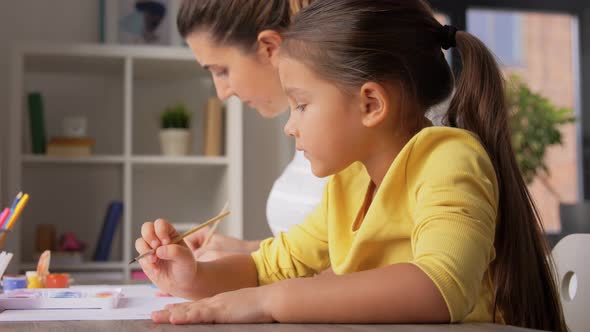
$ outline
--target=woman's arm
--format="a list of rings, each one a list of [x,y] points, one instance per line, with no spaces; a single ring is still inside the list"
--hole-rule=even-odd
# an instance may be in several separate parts
[[[418,267],[409,263],[401,263],[381,268],[359,272],[341,276],[328,276],[321,278],[309,278],[288,280],[267,286],[274,289],[266,293],[272,296],[268,310],[273,319],[280,322],[341,323],[448,323],[450,319],[448,308],[439,290],[427,275]]]
[[[241,253],[247,254],[257,250],[260,246],[261,240],[247,241],[249,240],[243,240],[228,236],[220,234],[214,234],[211,239],[208,245],[203,249],[208,250],[212,250],[232,252]]]
[[[213,234],[208,243],[204,247],[203,245],[210,231],[210,227],[206,227],[186,237],[184,241],[187,245],[195,254],[196,257],[206,251],[240,253],[250,253],[258,249],[261,241],[257,240],[253,241],[242,240],[237,238],[217,233]]]

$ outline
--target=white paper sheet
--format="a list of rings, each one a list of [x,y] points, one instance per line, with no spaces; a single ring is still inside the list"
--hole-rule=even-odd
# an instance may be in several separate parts
[[[124,296],[120,301],[118,308],[112,309],[73,309],[63,310],[59,309],[45,310],[7,310],[0,313],[0,322],[19,321],[57,321],[80,320],[140,320],[151,319],[151,312],[162,309],[166,304],[186,302],[188,300],[171,297],[156,297],[154,292],[158,291],[149,285],[126,285],[116,286],[110,285],[107,287],[122,287]],[[98,286],[75,286],[74,288],[96,287]]]

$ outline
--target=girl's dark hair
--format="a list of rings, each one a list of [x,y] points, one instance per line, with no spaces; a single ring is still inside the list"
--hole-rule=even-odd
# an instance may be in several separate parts
[[[222,45],[236,46],[246,52],[254,50],[259,32],[266,30],[274,30],[280,32],[284,31],[289,25],[291,16],[309,4],[313,0],[183,0],[177,16],[177,26],[180,34],[184,39],[191,33],[197,31],[208,31],[214,40]]]
[[[553,264],[539,215],[517,165],[511,144],[511,136],[508,124],[509,115],[505,99],[503,79],[494,57],[480,40],[466,32],[457,32],[455,41],[462,60],[462,70],[456,85],[451,71],[441,49],[443,41],[443,27],[434,17],[432,9],[424,2],[419,0],[316,0],[297,15],[285,34],[281,52],[288,57],[301,61],[325,79],[333,82],[345,90],[358,87],[367,82],[395,82],[401,85],[405,101],[410,99],[409,117],[422,117],[427,109],[444,100],[455,90],[446,118],[447,125],[466,129],[478,135],[494,166],[500,190],[494,245],[497,255],[490,267],[494,288],[493,295],[494,317],[499,312],[507,324],[544,330],[561,331],[567,330],[553,272]]]

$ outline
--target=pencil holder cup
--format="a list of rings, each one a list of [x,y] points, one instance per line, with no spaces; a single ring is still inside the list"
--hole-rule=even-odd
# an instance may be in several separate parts
[[[6,240],[8,236],[8,233],[6,232],[1,232],[0,235],[0,250],[4,249]]]

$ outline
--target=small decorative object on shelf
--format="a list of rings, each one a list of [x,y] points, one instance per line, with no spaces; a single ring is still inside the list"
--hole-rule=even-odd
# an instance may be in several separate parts
[[[59,250],[65,252],[80,252],[84,250],[85,246],[83,242],[79,240],[73,232],[67,232],[61,235],[59,246]]]
[[[160,139],[162,151],[163,154],[169,156],[183,156],[188,155],[190,148],[190,114],[184,104],[178,104],[175,106],[166,108],[161,115],[161,124]]]
[[[68,137],[72,137],[83,138],[87,136],[87,118],[83,116],[70,116],[63,119],[62,125],[62,129],[64,136]]]
[[[47,156],[70,157],[79,157],[90,156],[92,153],[92,148],[95,143],[94,139],[90,138],[61,137],[60,137],[53,137],[47,145]]]
[[[100,0],[100,22],[101,40],[106,43],[142,45],[152,45],[179,46],[183,45],[181,37],[176,28],[175,22],[176,14],[180,5],[180,0]]]
[[[56,246],[55,247],[56,237],[56,229],[55,225],[49,224],[38,224],[36,227],[36,244],[35,248],[36,252],[40,253],[46,250],[54,250]]]

